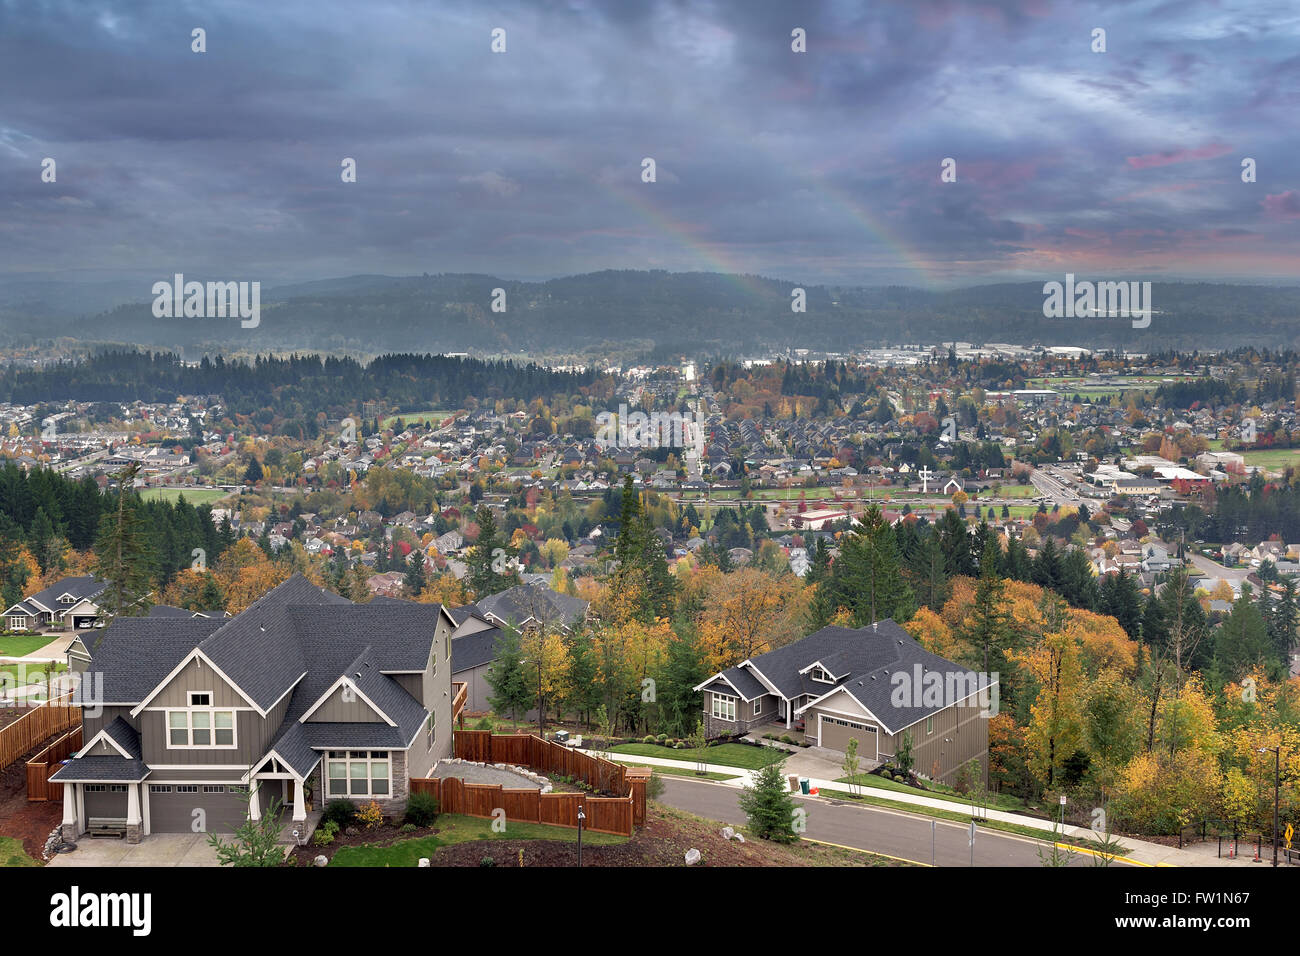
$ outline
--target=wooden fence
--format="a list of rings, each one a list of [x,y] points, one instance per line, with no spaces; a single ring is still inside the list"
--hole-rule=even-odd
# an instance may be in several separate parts
[[[507,821],[530,822],[577,828],[579,809],[585,812],[584,829],[631,837],[635,825],[644,824],[648,772],[585,754],[529,734],[496,735],[489,731],[456,731],[453,736],[454,757],[484,763],[506,763],[545,773],[576,777],[594,789],[616,795],[596,798],[585,793],[542,793],[537,789],[466,783],[457,777],[411,779],[410,792],[428,792],[438,798],[441,812],[491,818],[496,809],[504,810]]]
[[[490,731],[458,730],[454,734],[453,752],[455,757],[482,763],[506,763],[526,767],[538,772],[574,777],[582,780],[591,788],[616,794],[627,794],[626,766],[581,752],[541,738],[533,734],[495,734]]]
[[[26,763],[28,802],[56,800],[62,799],[63,784],[49,781],[62,766],[61,762],[82,748],[83,727],[78,726],[56,740]]]
[[[8,766],[49,738],[81,724],[81,706],[70,704],[71,694],[54,700],[45,702],[31,709],[16,721],[0,730],[0,769]]]

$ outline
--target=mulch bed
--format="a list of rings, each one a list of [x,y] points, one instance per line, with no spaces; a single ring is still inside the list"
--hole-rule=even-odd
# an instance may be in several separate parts
[[[350,834],[345,830],[340,830],[331,844],[318,846],[310,842],[291,851],[288,860],[291,865],[310,866],[319,854],[331,859],[340,848],[351,846],[387,846],[399,841],[436,835],[441,830],[437,825],[403,832],[400,823],[386,822],[380,826],[372,829],[361,827],[348,827],[356,831]]]
[[[0,771],[0,836],[21,839],[28,856],[40,862],[45,844],[52,830],[61,823],[63,808],[61,800],[34,802],[27,801],[25,762],[55,738],[43,742],[19,760]]]

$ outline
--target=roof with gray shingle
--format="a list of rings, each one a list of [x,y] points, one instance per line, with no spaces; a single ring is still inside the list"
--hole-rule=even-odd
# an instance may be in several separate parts
[[[143,756],[139,733],[124,719],[119,715],[103,729],[103,733],[124,750],[131,759],[142,760]]]
[[[491,615],[500,621],[515,625],[522,624],[530,619],[536,619],[548,623],[558,623],[568,628],[584,619],[589,602],[547,588],[534,585],[520,585],[480,599],[472,607],[479,616]]]
[[[882,620],[875,625],[858,629],[835,626],[826,627],[801,640],[758,656],[719,674],[732,684],[749,700],[766,692],[752,671],[758,672],[787,699],[793,700],[805,696],[815,699],[842,688],[879,719],[891,734],[956,703],[942,695],[938,701],[924,693],[929,674],[941,675],[947,687],[987,689],[990,680],[926,650],[893,620]],[[904,698],[915,706],[899,706],[894,690],[903,679],[914,685],[919,673],[920,685]],[[837,678],[833,684],[813,680],[808,666],[818,663]]]
[[[102,782],[121,783],[138,782],[146,778],[150,772],[150,768],[146,766],[142,760],[123,758],[119,756],[87,756],[67,761],[50,779],[55,782]]]
[[[497,644],[504,633],[499,627],[493,626],[484,630],[454,638],[452,642],[452,673],[458,673],[495,661],[497,656]]]
[[[99,700],[106,704],[135,704],[145,699],[194,648],[224,623],[220,620],[199,618],[185,619],[119,617],[98,635],[98,640],[90,651],[92,661],[87,678],[93,682],[102,679],[102,688],[92,686]]]

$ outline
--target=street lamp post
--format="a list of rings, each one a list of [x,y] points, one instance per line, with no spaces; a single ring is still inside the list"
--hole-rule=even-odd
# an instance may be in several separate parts
[[[583,824],[586,819],[584,809],[580,806],[577,814],[578,828],[577,838],[578,860],[578,867],[582,868],[582,836]]]

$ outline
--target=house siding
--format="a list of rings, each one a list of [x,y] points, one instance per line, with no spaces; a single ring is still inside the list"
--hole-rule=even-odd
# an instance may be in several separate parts
[[[733,721],[713,717],[713,692],[706,692],[704,694],[704,719],[706,733],[710,738],[714,737],[748,733],[754,729],[766,725],[778,719],[777,698],[772,695],[764,695],[761,699],[763,703],[762,712],[756,717],[752,715],[752,702],[736,696],[736,707],[737,719]]]
[[[131,716],[132,706],[103,706],[98,715],[92,716],[93,707],[83,707],[82,712],[83,740],[88,743],[92,739],[106,726],[120,716],[136,729],[140,729],[138,719]]]
[[[927,734],[924,720],[895,734],[880,738],[881,758],[895,756],[905,733],[911,735],[915,771],[942,783],[951,783],[962,766],[972,759],[979,759],[984,781],[987,785],[988,761],[988,719],[981,716],[981,707],[977,699],[936,712],[933,716],[932,731]]]
[[[188,706],[187,694],[191,691],[204,691],[213,693],[213,705],[217,707],[248,707],[249,703],[243,696],[198,657],[188,663],[149,703],[150,708],[168,707],[181,708]]]
[[[339,687],[307,719],[307,723],[366,723],[385,722],[383,718],[355,692],[351,692],[352,700],[344,700],[345,687]]]

